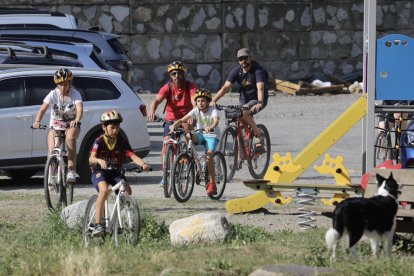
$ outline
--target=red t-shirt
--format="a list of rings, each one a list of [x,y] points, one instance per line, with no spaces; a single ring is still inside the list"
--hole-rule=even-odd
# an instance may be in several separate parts
[[[91,150],[91,152],[96,152],[96,157],[104,160],[107,162],[108,166],[112,166],[117,168],[121,168],[124,162],[126,157],[131,157],[134,153],[130,145],[128,140],[124,139],[122,135],[118,134],[117,137],[117,142],[114,148],[111,150],[108,148],[104,140],[104,133],[95,140]],[[94,166],[90,166],[93,173],[95,170]]]
[[[185,82],[179,90],[172,82],[171,89],[171,94],[169,91],[169,87],[168,83],[163,86],[159,91],[158,94],[166,98],[167,102],[166,110],[166,114],[165,121],[174,121],[179,119],[185,116],[189,112],[193,109],[192,103],[191,102],[191,98],[194,94],[197,88],[194,83],[190,82],[190,86],[189,87],[190,91],[186,91],[186,86]]]

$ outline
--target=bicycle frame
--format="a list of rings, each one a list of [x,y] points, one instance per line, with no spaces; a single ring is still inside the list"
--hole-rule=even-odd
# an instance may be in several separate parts
[[[109,229],[114,229],[114,224],[116,221],[116,217],[120,218],[121,216],[120,202],[121,194],[122,196],[125,192],[125,180],[121,179],[117,184],[111,187],[109,187],[109,192],[108,197],[111,196],[112,192],[118,190],[119,188],[119,192],[116,197],[113,209],[109,217],[109,202],[107,198],[105,201],[105,209],[104,213],[105,227],[106,231]],[[121,228],[123,227],[122,222],[123,224],[122,220],[119,219],[119,224]]]
[[[196,173],[198,173],[202,178],[202,173],[204,173],[200,160],[203,159],[205,159],[206,155],[207,154],[202,154],[200,157],[198,153],[197,153],[193,139],[193,135],[194,135],[192,131],[191,133],[190,131],[190,138],[189,142],[187,146],[187,152],[192,156],[194,161],[196,165]],[[193,132],[200,131],[202,130],[197,130]]]
[[[251,146],[249,142],[252,136],[252,131],[249,126],[240,119],[241,117],[234,119],[226,119],[226,125],[229,126],[233,126],[236,130],[237,134],[238,148],[239,148],[238,155],[238,159],[241,160],[250,160],[254,157],[251,154],[250,148]],[[243,130],[245,134],[244,136],[243,134]]]
[[[163,146],[165,150],[167,146],[169,144],[171,144],[174,148],[174,152],[175,156],[177,154],[179,149],[179,145],[181,141],[182,130],[178,130],[175,132],[177,135],[170,135],[170,137],[168,140],[164,140],[163,142]],[[174,138],[172,137],[174,136]]]
[[[58,130],[52,129],[51,131],[55,132],[54,133],[54,148],[51,150],[49,158],[52,156],[56,156],[58,160],[59,164],[59,168],[57,168],[63,172],[64,173],[58,173],[58,184],[61,180],[60,177],[64,177],[65,175],[65,168],[67,165],[67,157],[66,144],[65,140],[66,134],[62,133]],[[66,184],[67,184],[64,178],[63,180],[66,186]]]

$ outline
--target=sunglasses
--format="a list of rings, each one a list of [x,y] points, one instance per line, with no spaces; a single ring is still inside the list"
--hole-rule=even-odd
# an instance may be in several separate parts
[[[182,76],[183,74],[183,73],[179,71],[175,71],[175,72],[170,73],[170,76],[174,76],[174,77],[179,75]]]
[[[107,122],[109,123],[104,123],[105,126],[108,126],[109,124],[115,126],[120,126],[120,122]]]
[[[245,61],[249,59],[249,57],[247,56],[242,56],[238,58],[238,61]]]

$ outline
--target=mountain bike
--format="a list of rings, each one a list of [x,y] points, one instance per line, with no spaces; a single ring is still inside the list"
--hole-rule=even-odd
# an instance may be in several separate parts
[[[219,151],[222,152],[225,158],[227,166],[227,181],[231,181],[233,178],[236,170],[241,170],[243,161],[247,161],[248,168],[252,177],[256,179],[262,179],[266,173],[270,160],[271,148],[269,132],[263,124],[257,124],[257,126],[262,132],[264,136],[262,147],[264,151],[260,152],[257,152],[254,140],[255,139],[253,130],[241,120],[243,110],[241,106],[230,105],[228,106],[217,105],[216,107],[220,110],[224,110],[226,119],[226,127],[222,134],[219,144]]]
[[[74,183],[70,183],[66,181],[66,177],[68,169],[68,159],[65,140],[66,136],[65,132],[59,130],[51,129],[54,133],[54,146],[47,159],[44,171],[44,192],[48,208],[52,210],[57,210],[72,204],[73,200]],[[40,125],[38,129],[46,129],[47,125]]]
[[[170,136],[169,140],[164,140],[163,145],[165,148],[165,153],[162,166],[163,170],[164,191],[164,195],[166,198],[170,198],[172,193],[172,175],[171,171],[173,167],[174,162],[176,159],[179,153],[185,149],[186,145],[185,141],[181,141],[181,138],[185,132],[183,128],[177,128]]]
[[[141,172],[142,168],[123,168],[121,171],[121,180],[115,185],[109,187],[109,194],[104,204],[104,214],[101,223],[105,230],[103,235],[95,236],[92,235],[96,222],[96,202],[98,195],[91,196],[87,204],[83,221],[82,233],[84,246],[95,245],[99,245],[103,243],[107,237],[110,237],[116,246],[123,244],[135,245],[138,243],[141,226],[139,207],[137,203],[133,197],[125,193],[125,182],[124,177],[126,171],[137,172]],[[108,170],[116,170],[116,169],[109,167]]]
[[[179,154],[174,163],[172,174],[173,174],[172,183],[174,198],[179,202],[185,202],[189,200],[192,194],[195,184],[206,187],[209,182],[209,176],[206,161],[206,153],[200,156],[198,154],[196,150],[192,139],[195,132],[204,131],[201,129],[195,131],[189,132],[190,136],[190,139],[184,151]],[[217,200],[221,198],[224,192],[227,181],[226,162],[222,152],[216,151],[213,155],[215,174],[215,182],[217,189],[217,195],[207,195],[212,199]],[[205,185],[200,184],[204,180]]]

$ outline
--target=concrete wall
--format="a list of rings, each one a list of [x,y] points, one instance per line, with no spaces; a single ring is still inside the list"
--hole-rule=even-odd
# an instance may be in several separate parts
[[[252,50],[256,60],[268,70],[271,78],[291,79],[320,78],[327,75],[341,76],[362,70],[363,0],[271,0],[241,1],[219,0],[142,0],[0,0],[6,6],[27,6],[54,10],[75,15],[78,19],[80,28],[85,29],[98,25],[105,31],[120,34],[122,43],[127,50],[134,63],[133,86],[156,92],[167,78],[165,73],[167,64],[174,60],[181,60],[189,67],[188,79],[194,80],[198,85],[207,87],[215,91],[224,81],[231,67],[236,66],[235,55],[238,48],[248,47]],[[378,1],[377,21],[380,36],[383,32],[413,34],[414,1],[392,1]]]

